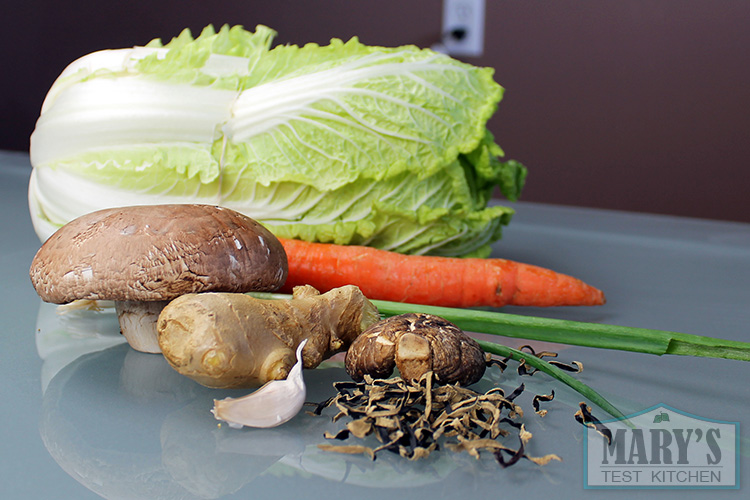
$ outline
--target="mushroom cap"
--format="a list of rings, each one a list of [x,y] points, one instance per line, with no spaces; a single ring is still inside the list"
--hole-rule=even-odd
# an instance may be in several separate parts
[[[286,254],[280,242],[273,234],[251,218],[230,209],[207,205],[175,204],[125,207],[101,210],[80,217],[63,226],[44,243],[32,261],[30,275],[33,286],[44,301],[61,304],[80,299],[126,301],[145,301],[170,300],[183,294],[210,291],[238,292],[275,290],[285,282],[288,270]]]
[[[486,367],[486,358],[480,345],[454,324],[438,316],[424,313],[406,313],[381,320],[368,328],[353,341],[346,354],[345,367],[348,374],[356,381],[362,381],[365,374],[378,378],[388,378],[396,367],[405,380],[419,380],[427,371],[432,371],[440,384],[453,384],[470,385],[480,380],[484,374]]]

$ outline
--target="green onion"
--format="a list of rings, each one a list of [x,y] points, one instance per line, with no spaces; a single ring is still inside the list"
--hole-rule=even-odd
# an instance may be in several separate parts
[[[750,343],[669,331],[519,315],[491,311],[422,305],[378,300],[370,300],[384,317],[408,313],[423,313],[437,315],[453,323],[464,331],[554,343],[662,355],[666,354],[750,361]],[[272,299],[289,299],[292,295],[252,292],[253,297]]]
[[[750,343],[668,331],[518,315],[489,311],[431,306],[376,300],[372,300],[382,315],[391,316],[406,313],[418,312],[437,315],[453,323],[464,331],[563,344],[663,355],[667,354],[741,360],[750,362]]]
[[[514,360],[520,362],[523,360],[526,364],[535,368],[542,372],[547,374],[567,385],[617,419],[627,420],[624,414],[593,389],[559,368],[531,354],[527,353],[502,345],[491,342],[479,340],[478,342],[484,351],[498,356],[509,357]]]

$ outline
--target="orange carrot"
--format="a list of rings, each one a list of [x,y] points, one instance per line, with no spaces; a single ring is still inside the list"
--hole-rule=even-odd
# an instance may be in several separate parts
[[[446,257],[406,255],[362,246],[346,246],[281,239],[288,256],[289,268],[288,279],[282,291],[289,292],[294,286],[308,284],[323,292],[343,285],[354,284],[370,299],[452,307],[502,306],[507,305],[532,306],[601,305],[606,301],[602,292],[576,278],[540,267],[503,259],[452,258]]]

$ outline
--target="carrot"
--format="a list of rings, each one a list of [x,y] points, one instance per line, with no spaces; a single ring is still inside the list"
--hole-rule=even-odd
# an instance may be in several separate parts
[[[346,246],[281,239],[288,257],[289,273],[282,291],[290,292],[294,286],[309,284],[323,292],[348,284],[355,284],[369,299],[451,307],[503,306],[508,305],[530,306],[601,305],[605,302],[604,293],[576,278],[540,267],[503,259],[452,258],[446,257],[406,255],[362,246]]]

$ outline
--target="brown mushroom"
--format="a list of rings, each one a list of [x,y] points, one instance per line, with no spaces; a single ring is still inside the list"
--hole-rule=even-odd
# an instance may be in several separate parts
[[[486,357],[480,345],[455,325],[444,319],[434,315],[418,313],[408,313],[385,319],[371,326],[355,339],[347,352],[345,360],[346,371],[354,380],[360,382],[366,374],[376,378],[388,378],[396,367],[405,380],[419,380],[425,373],[432,371],[439,383],[446,384],[458,383],[465,386],[476,382],[482,378],[487,364]]]
[[[185,294],[211,291],[238,292],[275,290],[285,282],[288,268],[284,249],[276,237],[257,222],[235,211],[215,206],[175,204],[170,205],[136,206],[101,210],[77,218],[61,228],[44,243],[32,261],[30,275],[33,286],[44,301],[63,305],[76,300],[107,300],[115,302],[122,333],[134,349],[146,352],[160,352],[156,330],[156,321],[161,310],[170,300]]]

